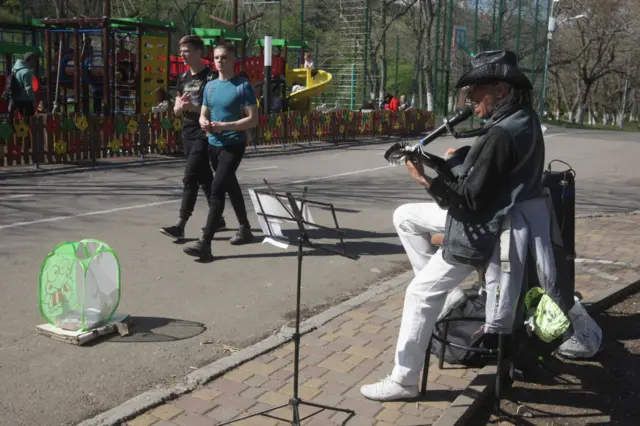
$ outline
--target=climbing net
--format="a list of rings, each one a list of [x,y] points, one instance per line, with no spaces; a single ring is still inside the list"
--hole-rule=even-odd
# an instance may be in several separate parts
[[[337,104],[339,108],[359,107],[362,102],[362,90],[364,83],[364,48],[366,40],[366,31],[365,18],[366,4],[365,0],[338,0],[336,6],[338,13],[338,19],[335,25],[334,37],[330,40],[321,41],[322,50],[316,60],[316,66],[332,74],[332,83],[330,89],[315,100],[315,104],[325,104],[332,109]]]

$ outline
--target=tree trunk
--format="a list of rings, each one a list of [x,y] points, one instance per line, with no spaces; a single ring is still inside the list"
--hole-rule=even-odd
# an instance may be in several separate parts
[[[369,61],[370,65],[370,69],[368,74],[369,82],[369,86],[371,89],[370,94],[370,98],[375,101],[377,95],[376,95],[379,91],[379,78],[378,80],[379,72],[379,64],[377,60],[375,52],[373,49],[373,37],[370,36],[370,45],[369,49],[370,55]]]
[[[433,80],[433,74],[431,69],[426,70],[426,77],[427,85],[426,83],[427,105],[427,110],[430,111],[434,111],[435,107],[434,103],[435,97],[434,98],[433,88],[432,84],[430,84]]]
[[[423,72],[420,69],[417,76],[418,80],[418,88],[417,92],[418,96],[417,105],[415,103],[415,99],[412,99],[412,106],[415,107],[422,108],[424,105],[423,93],[424,87],[424,81],[425,81]],[[415,97],[415,92],[414,95]]]
[[[424,84],[424,90],[426,91],[427,111],[434,111],[435,107],[435,100],[433,78],[434,78],[432,61],[434,56],[433,53],[433,45],[431,37],[433,32],[432,30],[434,22],[434,13],[432,0],[423,0],[420,4],[420,11],[423,15],[423,19],[426,25],[425,32],[425,44],[426,48],[422,60]]]
[[[567,119],[572,122],[572,112],[570,107],[569,100],[566,94],[564,87],[564,85],[560,84],[558,84],[559,88],[561,103],[565,106],[567,114]],[[560,116],[558,116],[558,119],[560,119]],[[558,77],[558,81],[560,80]]]
[[[585,111],[586,103],[589,97],[590,92],[592,88],[593,82],[588,80],[584,82],[584,89],[580,97],[579,116],[579,124],[583,126],[584,120],[584,115]]]

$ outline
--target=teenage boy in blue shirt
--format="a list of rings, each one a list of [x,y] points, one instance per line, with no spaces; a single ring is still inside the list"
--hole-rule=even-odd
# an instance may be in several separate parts
[[[178,221],[173,225],[167,226],[160,229],[161,233],[179,240],[184,240],[186,223],[193,214],[197,198],[199,185],[208,199],[210,195],[213,176],[208,157],[208,138],[199,123],[203,92],[207,82],[215,78],[215,74],[202,63],[202,54],[205,48],[204,43],[200,37],[193,35],[186,35],[179,42],[180,56],[190,69],[178,77],[177,94],[175,101],[174,114],[183,118],[182,131],[182,136],[184,152],[187,159],[183,179],[183,192]],[[223,218],[217,227],[222,228],[226,227]]]
[[[236,175],[237,170],[246,150],[246,137],[245,132],[256,127],[258,123],[258,113],[255,93],[250,83],[245,79],[235,74],[234,69],[236,54],[234,45],[227,41],[223,41],[214,48],[214,63],[219,73],[218,78],[207,83],[203,95],[203,100],[199,122],[201,127],[208,135],[208,151],[210,164],[215,171],[209,202],[209,211],[202,238],[193,245],[184,248],[185,253],[206,260],[212,260],[211,244],[217,224],[221,219],[224,208],[224,197],[227,192],[240,225],[236,236],[231,239],[230,243],[235,245],[247,243],[253,240],[244,200]]]

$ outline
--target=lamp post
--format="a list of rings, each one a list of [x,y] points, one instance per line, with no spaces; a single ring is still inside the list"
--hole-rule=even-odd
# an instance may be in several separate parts
[[[539,114],[541,121],[543,118],[544,108],[546,100],[547,79],[550,54],[551,40],[552,42],[553,35],[558,25],[570,20],[579,19],[587,16],[586,14],[582,14],[559,21],[553,16],[554,12],[555,6],[561,0],[553,0],[551,6],[549,16],[547,36],[547,40],[545,64],[543,77],[540,103],[539,108]]]

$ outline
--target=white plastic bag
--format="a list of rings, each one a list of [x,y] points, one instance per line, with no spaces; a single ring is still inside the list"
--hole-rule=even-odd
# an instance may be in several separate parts
[[[457,287],[448,293],[445,303],[441,312],[437,319],[438,322],[452,311],[452,310],[457,308],[466,302],[468,298],[464,292],[458,287]]]
[[[584,359],[593,357],[599,352],[602,342],[602,330],[591,317],[576,297],[575,304],[569,312],[569,318],[572,324],[574,331],[573,336],[558,348],[558,353],[566,358],[577,359]]]

